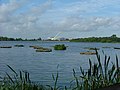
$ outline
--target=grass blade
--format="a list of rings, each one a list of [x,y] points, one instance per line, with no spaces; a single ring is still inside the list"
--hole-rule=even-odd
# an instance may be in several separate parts
[[[7,73],[6,74],[11,82],[14,84],[14,82],[10,75]]]
[[[11,66],[7,65],[11,71],[12,70],[16,75],[17,77],[18,75],[16,72]]]

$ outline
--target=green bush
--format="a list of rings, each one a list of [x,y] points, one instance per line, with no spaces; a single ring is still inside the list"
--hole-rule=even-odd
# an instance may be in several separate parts
[[[66,46],[63,44],[59,45],[55,45],[54,47],[54,50],[66,50]]]

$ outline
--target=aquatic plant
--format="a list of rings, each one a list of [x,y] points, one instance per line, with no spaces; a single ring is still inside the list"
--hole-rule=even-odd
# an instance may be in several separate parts
[[[66,50],[66,46],[63,44],[59,45],[55,45],[54,47],[54,50]]]
[[[0,90],[45,90],[45,87],[42,85],[38,85],[32,82],[31,81],[29,75],[30,74],[26,71],[19,71],[19,74],[13,69],[8,65],[6,65],[10,68],[9,69],[15,74],[11,76],[11,75],[6,72],[6,76],[5,77],[1,77],[2,81],[1,79],[0,86]]]
[[[96,49],[96,51],[97,63],[92,64],[92,62],[89,58],[89,68],[86,72],[81,66],[80,69],[81,74],[78,78],[78,76],[76,76],[76,73],[74,69],[73,70],[73,74],[76,84],[74,88],[76,90],[95,90],[99,88],[104,87],[111,85],[113,85],[117,83],[120,83],[120,70],[118,62],[118,58],[116,55],[116,64],[114,63],[112,63],[111,67],[110,64],[110,58],[111,60],[110,56],[105,55],[104,58],[104,64],[102,65],[101,59],[99,54],[98,53]]]
[[[52,74],[52,76],[54,84],[53,86],[49,85],[47,85],[50,89],[51,90],[60,90],[60,86],[57,86],[59,75],[58,69],[59,65],[57,65],[57,71],[56,75]]]

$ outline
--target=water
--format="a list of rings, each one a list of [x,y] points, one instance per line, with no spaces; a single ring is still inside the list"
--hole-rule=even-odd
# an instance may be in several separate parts
[[[83,47],[95,47],[100,48],[99,53],[102,57],[102,58],[104,57],[102,51],[103,50],[106,55],[111,56],[111,61],[113,62],[115,61],[115,57],[117,54],[119,59],[120,57],[120,50],[117,50],[113,49],[113,47],[120,47],[120,44],[104,43],[87,43],[69,42],[46,42],[28,41],[29,42],[23,41],[1,41],[0,44],[0,46],[14,46],[12,47],[14,48],[0,48],[0,71],[1,75],[4,75],[6,71],[7,72],[11,73],[10,72],[9,68],[5,65],[9,65],[17,71],[19,72],[19,70],[25,70],[29,72],[30,73],[30,77],[32,81],[38,82],[42,84],[53,84],[52,75],[53,74],[55,75],[58,69],[59,75],[59,82],[58,82],[60,85],[65,84],[65,85],[69,84],[71,80],[73,80],[72,70],[73,70],[74,68],[79,76],[80,72],[79,67],[81,66],[85,69],[89,68],[88,61],[90,59],[93,61],[91,62],[96,62],[96,56],[94,55],[80,55],[80,52],[83,52],[88,51]],[[28,46],[35,45],[51,48],[52,50],[52,52],[34,52],[36,51]],[[67,50],[63,51],[55,51],[52,46],[53,46],[57,44],[65,44],[67,47],[68,45]],[[15,44],[22,44],[26,46],[24,47],[14,47]],[[101,48],[104,47],[105,47],[108,46],[112,48]],[[59,66],[57,70],[57,68],[58,64]],[[103,61],[105,60],[103,59],[102,59]]]

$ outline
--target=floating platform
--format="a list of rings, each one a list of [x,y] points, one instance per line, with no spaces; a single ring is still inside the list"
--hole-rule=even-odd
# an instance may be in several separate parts
[[[99,50],[99,48],[94,48],[86,47],[83,49],[94,50]]]
[[[108,46],[103,46],[105,47],[101,47],[104,48],[112,48]]]
[[[79,54],[86,55],[96,55],[96,52],[82,52]]]
[[[24,45],[13,45],[16,47],[24,47]]]
[[[0,46],[0,48],[12,48],[12,46]]]
[[[42,47],[38,46],[28,46],[37,50],[35,51],[38,52],[52,52],[52,49]]]
[[[114,49],[120,49],[119,47],[114,47]]]
[[[43,47],[37,46],[28,46],[35,49],[43,49]]]
[[[40,49],[37,49],[36,52],[52,52],[52,49],[44,48]]]

